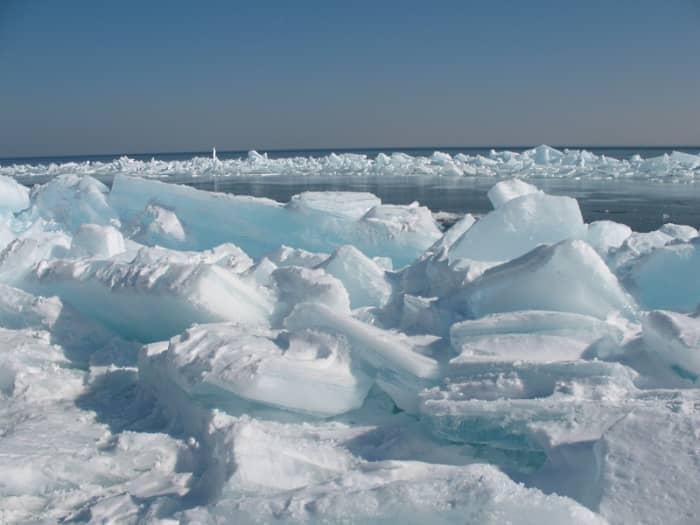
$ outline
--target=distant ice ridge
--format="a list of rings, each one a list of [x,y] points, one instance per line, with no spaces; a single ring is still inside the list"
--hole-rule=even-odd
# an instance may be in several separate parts
[[[110,188],[90,175],[66,174],[30,190],[0,175],[0,484],[0,523],[251,523],[630,524],[694,524],[700,514],[700,452],[700,236],[695,228],[670,223],[645,234],[608,220],[585,224],[575,198],[549,195],[520,179],[501,180],[487,192],[494,209],[478,219],[468,213],[443,233],[425,207],[385,205],[371,193],[305,192],[286,202],[215,193],[119,174]]]
[[[375,159],[363,154],[345,153],[314,157],[269,158],[266,154],[251,151],[246,158],[220,160],[216,156],[177,161],[163,161],[159,160],[141,161],[124,156],[111,162],[73,162],[32,165],[20,164],[0,166],[0,175],[22,178],[36,176],[55,176],[63,174],[80,174],[103,178],[110,178],[120,174],[143,177],[184,179],[197,178],[282,175],[295,176],[314,175],[331,176],[412,176],[483,177],[628,179],[679,182],[696,180],[700,175],[700,156],[676,151],[653,158],[641,158],[638,154],[625,160],[595,154],[585,150],[559,150],[543,145],[521,152],[492,150],[487,156],[459,154],[453,155],[438,151],[429,156],[412,156],[404,153],[378,154]]]

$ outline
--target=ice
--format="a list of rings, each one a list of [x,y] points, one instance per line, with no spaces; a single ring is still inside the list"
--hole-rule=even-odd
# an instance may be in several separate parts
[[[374,262],[352,246],[346,245],[340,247],[325,261],[320,265],[325,271],[334,276],[342,282],[350,297],[351,306],[355,308],[366,306],[383,306],[388,300],[391,293],[391,287],[385,276],[385,271]]]
[[[322,214],[357,220],[362,218],[369,210],[381,204],[381,200],[371,193],[349,192],[305,192],[292,197],[288,205],[289,208],[305,213],[321,212]]]
[[[253,523],[267,523],[273,519],[293,523],[303,522],[330,523],[344,522],[350,517],[351,521],[374,524],[396,522],[409,524],[436,523],[478,523],[494,525],[498,523],[543,524],[604,524],[604,520],[590,511],[565,498],[549,496],[514,483],[496,469],[485,465],[475,465],[461,468],[442,465],[431,465],[412,462],[385,462],[356,470],[335,479],[288,492],[265,497],[253,494],[233,499],[230,504],[211,510],[213,516]]]
[[[700,304],[700,275],[698,271],[700,264],[700,240],[696,238],[687,243],[679,243],[661,247],[653,250],[649,253],[633,261],[627,277],[630,282],[630,288],[638,298],[641,304],[650,309],[669,309],[687,312],[694,312]]]
[[[643,318],[643,339],[654,357],[666,365],[675,369],[683,376],[690,378],[694,381],[700,377],[700,319],[689,317],[685,315],[668,311],[651,311]]]
[[[29,207],[30,203],[29,196],[29,192],[26,187],[20,184],[12,178],[4,176],[0,176],[0,215],[6,215],[20,212]]]
[[[326,305],[336,312],[350,312],[350,298],[343,284],[340,280],[320,269],[309,269],[295,266],[278,268],[272,272],[271,278],[277,293],[277,317],[282,320],[292,311],[297,304],[308,302]]]
[[[587,233],[584,239],[593,247],[604,257],[613,249],[619,248],[632,234],[632,230],[627,225],[605,220],[603,221],[598,221],[588,224]]]
[[[368,367],[368,373],[377,380],[379,386],[391,396],[398,406],[405,410],[414,411],[417,400],[416,395],[419,390],[439,377],[440,371],[439,364],[430,357],[418,352],[407,337],[385,331],[352,318],[348,315],[330,310],[327,306],[316,303],[301,303],[285,321],[285,325],[289,330],[312,329],[326,331],[346,337],[353,351]]]
[[[56,295],[86,316],[103,323],[126,337],[148,342],[170,337],[184,330],[192,323],[231,320],[256,324],[268,324],[272,311],[271,297],[265,291],[246,282],[238,274],[214,264],[200,263],[161,263],[143,262],[137,258],[133,263],[105,260],[57,260],[41,262],[25,286],[44,295]]]
[[[606,338],[620,344],[623,338],[623,331],[612,324],[589,316],[573,313],[530,310],[526,311],[487,315],[479,319],[463,321],[455,324],[450,328],[450,338],[452,346],[460,355],[451,362],[488,361],[541,361],[548,362],[580,359],[588,346],[599,339]]]
[[[691,226],[685,225],[679,225],[671,223],[666,223],[659,228],[659,231],[675,239],[687,242],[699,235],[697,229]]]
[[[209,156],[176,161],[152,160],[144,161],[123,157],[108,162],[96,161],[37,164],[17,164],[0,166],[0,175],[30,180],[34,177],[54,177],[66,174],[88,175],[99,178],[110,178],[121,175],[180,180],[188,178],[279,176],[297,176],[350,177],[382,176],[509,177],[527,178],[597,179],[646,180],[676,182],[692,182],[700,176],[700,156],[680,152],[644,159],[637,155],[621,160],[583,150],[557,150],[545,145],[519,152],[493,150],[486,156],[460,153],[455,155],[437,151],[428,156],[413,156],[398,152],[389,154],[381,153],[374,157],[353,153],[333,153],[323,156],[272,158],[254,151],[240,158],[222,159]]]
[[[521,196],[536,193],[542,193],[536,187],[521,180],[517,179],[508,179],[500,182],[496,184],[489,190],[487,195],[494,208],[498,208],[507,202]]]
[[[94,178],[75,175],[64,175],[52,179],[44,185],[35,187],[32,191],[31,196],[33,210],[40,216],[48,220],[52,220],[62,225],[69,231],[73,232],[78,230],[82,224],[91,223],[102,225],[118,224],[118,218],[108,202],[108,187]]]
[[[461,257],[474,260],[493,261],[507,261],[525,254],[540,244],[556,242],[571,238],[583,238],[585,234],[585,226],[576,200],[568,197],[553,196],[542,193],[529,193],[501,203],[499,207],[480,219],[457,240],[452,245],[449,251],[450,259]]]
[[[111,226],[102,226],[95,224],[82,224],[73,237],[70,252],[70,256],[75,257],[84,257],[109,258],[122,253],[126,251],[124,239],[120,231]]]
[[[582,314],[602,319],[617,312],[630,316],[634,314],[635,305],[597,253],[585,241],[573,240],[536,248],[527,254],[508,263],[489,269],[480,277],[454,293],[449,300],[462,315],[482,316],[487,314],[520,310],[547,310]]]
[[[211,402],[218,398],[223,405],[232,403],[231,397],[237,397],[291,410],[326,416],[336,415],[360,407],[371,385],[370,379],[358,369],[353,368],[349,349],[345,339],[307,330],[291,333],[270,331],[262,328],[248,329],[239,325],[200,325],[171,340],[167,350],[149,357],[153,361],[147,366],[159,368],[161,376],[166,377],[191,396],[206,398]]]
[[[324,262],[330,255],[326,253],[316,253],[301,249],[296,249],[282,244],[278,249],[271,253],[266,255],[267,259],[279,267],[290,266],[298,266],[308,268],[313,268]]]
[[[699,239],[696,228],[668,223],[655,231],[641,233],[609,220],[584,224],[575,199],[549,195],[529,183],[543,177],[649,177],[690,181],[698,175],[700,160],[691,154],[623,161],[542,146],[520,153],[495,151],[486,156],[335,155],[318,158],[273,159],[257,153],[240,160],[141,161],[56,165],[40,168],[53,178],[29,191],[0,175],[0,459],[0,523],[554,523],[694,523],[696,514],[700,342]],[[188,177],[194,169],[201,176],[284,174],[497,176],[489,194],[494,210],[478,218],[465,211],[450,229],[441,232],[430,210],[417,203],[390,206],[369,193],[305,192],[287,202],[220,194],[132,176]],[[15,166],[0,171],[31,176],[34,168]]]
[[[178,248],[202,250],[226,242],[232,242],[257,259],[273,252],[283,245],[314,252],[331,252],[340,244],[352,244],[369,256],[388,256],[398,265],[408,264],[440,237],[440,231],[429,210],[416,204],[407,206],[378,205],[376,198],[370,200],[363,193],[355,200],[352,193],[343,197],[346,202],[343,206],[330,206],[330,210],[318,205],[314,199],[303,194],[285,206],[269,199],[209,193],[182,186],[122,176],[117,176],[109,196],[109,203],[125,224],[140,224],[146,210],[154,205],[172,211],[179,219],[185,235]],[[369,204],[377,204],[368,210]]]
[[[613,525],[630,523],[649,524],[664,523],[681,525],[693,523],[700,512],[700,503],[693,488],[697,479],[697,463],[698,459],[697,440],[700,433],[699,401],[696,391],[685,395],[666,395],[647,399],[646,403],[628,414],[607,431],[596,446],[597,458],[600,463],[600,511]]]
[[[147,205],[132,234],[132,238],[146,245],[157,245],[174,248],[178,248],[186,243],[186,234],[182,224],[174,212],[163,207],[153,204]]]

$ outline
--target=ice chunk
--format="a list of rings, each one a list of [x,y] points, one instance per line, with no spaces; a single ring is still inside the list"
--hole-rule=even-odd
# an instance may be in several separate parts
[[[610,324],[593,317],[572,313],[530,310],[522,312],[513,312],[488,315],[479,319],[463,321],[453,325],[450,330],[450,338],[452,346],[459,354],[452,362],[459,363],[473,361],[542,361],[546,362],[578,359],[591,343],[603,337],[608,338],[617,343],[622,341],[623,335],[621,330]]]
[[[268,260],[272,262],[278,267],[291,266],[297,266],[309,268],[313,268],[319,265],[330,256],[326,253],[316,253],[301,249],[294,248],[283,245],[276,250],[266,256]]]
[[[600,439],[604,432],[631,409],[626,399],[635,387],[625,378],[619,379],[604,372],[601,376],[574,377],[567,381],[562,377],[555,383],[554,390],[550,395],[531,399],[518,395],[519,385],[515,384],[510,388],[516,392],[515,398],[481,399],[470,398],[469,393],[474,390],[473,379],[468,378],[465,386],[458,380],[448,380],[444,386],[426,390],[421,395],[420,416],[437,436],[455,442],[486,445],[507,450],[536,451],[549,451],[554,447]]]
[[[519,179],[512,179],[502,181],[494,185],[488,192],[488,197],[493,207],[498,208],[507,202],[521,196],[536,193],[543,193],[538,188]]]
[[[287,206],[291,209],[297,210],[301,212],[323,212],[323,214],[357,220],[361,218],[371,209],[381,204],[380,199],[371,193],[353,192],[336,192],[326,191],[324,192],[306,192],[293,196]]]
[[[697,238],[688,243],[675,244],[656,249],[646,256],[641,258],[633,263],[629,272],[630,287],[636,295],[641,304],[647,308],[654,309],[668,309],[686,312],[694,312],[700,303],[700,242]]]
[[[665,223],[658,231],[670,236],[675,239],[687,242],[698,236],[698,230],[692,226],[686,225],[681,225],[670,223]]]
[[[677,370],[682,376],[692,378],[695,382],[700,376],[700,319],[689,317],[682,314],[666,311],[652,311],[643,317],[643,338],[650,351],[655,358]]]
[[[479,220],[452,245],[449,254],[451,260],[459,257],[476,260],[495,261],[506,261],[519,256],[535,248],[538,244],[558,242],[570,238],[582,238],[585,234],[585,226],[576,200],[568,197],[553,196],[542,193],[532,193],[509,200]]]
[[[138,262],[130,263],[80,259],[47,261],[38,264],[33,281],[28,282],[27,287],[44,295],[56,295],[87,317],[98,320],[125,337],[147,342],[167,338],[183,331],[193,323],[232,320],[245,323],[267,324],[272,310],[271,298],[262,290],[246,282],[234,273],[219,266],[202,263],[188,264],[149,264]]]
[[[406,410],[415,410],[417,392],[422,388],[439,377],[440,371],[438,363],[432,358],[417,352],[412,346],[407,338],[364,323],[340,312],[336,312],[323,305],[315,303],[304,303],[297,306],[285,321],[285,325],[290,331],[308,328],[321,330],[346,337],[350,343],[353,353],[369,367],[369,373],[375,376],[380,387],[388,393],[400,407]]]
[[[383,306],[387,301],[391,293],[391,288],[385,277],[385,272],[373,261],[352,246],[345,245],[340,247],[324,262],[319,266],[327,272],[342,281],[349,295],[352,308],[356,308],[364,306]]]
[[[41,261],[56,258],[61,258],[67,256],[71,245],[71,237],[62,232],[46,231],[39,227],[34,227],[28,231],[21,237],[16,239],[6,246],[0,253],[0,281],[10,284],[19,285],[35,264]]]
[[[454,293],[448,301],[466,315],[477,317],[492,313],[526,310],[548,310],[581,314],[603,319],[617,311],[629,316],[634,314],[634,304],[597,253],[582,240],[564,241],[551,246],[542,246],[511,262],[489,269],[480,277]]]
[[[17,330],[23,329],[44,330],[49,331],[49,342],[62,346],[66,356],[74,363],[84,366],[89,362],[104,364],[114,363],[123,365],[135,363],[137,345],[126,342],[101,326],[80,315],[70,307],[65,305],[56,297],[47,298],[34,296],[23,291],[6,285],[0,285],[0,326]]]
[[[4,176],[0,176],[0,214],[10,214],[17,213],[29,207],[30,203],[28,189],[11,178]]]
[[[149,366],[161,368],[161,372],[191,396],[206,398],[209,403],[218,401],[223,406],[230,404],[232,395],[281,408],[326,416],[336,415],[360,407],[372,383],[370,379],[358,369],[353,369],[347,343],[344,339],[312,331],[304,331],[288,334],[230,324],[213,325],[200,325],[171,340],[167,350],[153,357],[154,361]]]
[[[176,248],[185,244],[186,238],[186,232],[175,212],[155,204],[148,204],[139,220],[137,225],[132,234],[132,238],[143,244],[152,245],[158,245],[166,247]]]
[[[112,226],[102,226],[95,224],[83,224],[78,230],[72,240],[70,252],[70,256],[75,257],[85,257],[108,258],[122,253],[126,250],[123,236],[120,231]]]
[[[618,274],[624,275],[628,270],[630,266],[634,264],[636,260],[643,256],[651,253],[655,250],[661,248],[673,240],[671,236],[658,230],[653,232],[641,233],[633,232],[618,249],[611,252],[609,259],[610,264]]]
[[[350,308],[350,300],[348,294],[341,281],[321,269],[312,269],[293,266],[275,269],[272,273],[271,277],[278,295],[278,303],[276,307],[277,316],[280,320],[287,316],[297,304],[310,301],[323,304],[340,313],[349,312]]]
[[[632,235],[632,230],[626,225],[611,221],[603,220],[588,224],[585,239],[600,255],[605,255],[612,249],[618,248]]]
[[[45,219],[55,221],[71,232],[77,231],[82,224],[89,223],[103,225],[118,224],[118,218],[108,202],[107,197],[109,190],[104,184],[89,176],[67,175],[61,175],[40,186],[36,186],[32,191],[31,196],[33,205],[38,214]]]

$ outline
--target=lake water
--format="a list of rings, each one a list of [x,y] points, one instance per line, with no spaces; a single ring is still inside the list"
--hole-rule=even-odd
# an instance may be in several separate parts
[[[183,183],[202,189],[265,197],[285,202],[293,195],[305,191],[364,191],[374,193],[386,203],[405,204],[417,201],[435,211],[482,214],[492,209],[485,193],[497,180],[489,177],[379,176],[292,176],[269,175],[265,176],[241,176],[221,178],[214,182],[208,178],[172,178],[174,182]],[[655,229],[665,222],[688,224],[700,229],[700,184],[680,184],[645,182],[637,180],[599,180],[547,178],[528,180],[549,193],[578,198],[586,222],[608,219],[628,224],[637,231],[647,231]],[[492,148],[467,148],[429,147],[420,148],[337,149],[333,150],[274,150],[266,152],[270,158],[295,157],[321,157],[332,153],[357,153],[375,157],[380,153],[402,152],[415,156],[430,156],[436,150],[452,154],[487,155]],[[570,149],[586,149],[594,154],[623,159],[637,154],[644,158],[655,157],[675,150],[696,154],[700,153],[700,147],[597,147],[575,146]],[[25,164],[39,164],[94,161],[107,162],[119,158],[122,154],[0,159],[0,165]],[[211,152],[128,154],[131,158],[147,161],[152,158],[167,161],[211,156]],[[219,151],[219,159],[245,158],[247,151]],[[48,177],[30,177],[20,181],[28,185],[45,182]],[[524,151],[525,147],[499,147],[498,150]],[[110,177],[99,177],[107,184],[111,183]]]
[[[491,178],[397,177],[287,177],[268,176],[264,177],[240,177],[223,179],[217,182],[193,180],[188,184],[201,189],[271,198],[285,203],[292,195],[305,191],[364,191],[373,193],[389,204],[406,204],[417,201],[435,211],[482,214],[492,209],[485,192],[496,182]],[[700,229],[700,184],[665,184],[634,181],[574,181],[563,179],[528,180],[550,194],[567,195],[578,199],[584,218],[587,222],[606,219],[627,224],[637,231],[650,231],[667,222],[691,225]]]

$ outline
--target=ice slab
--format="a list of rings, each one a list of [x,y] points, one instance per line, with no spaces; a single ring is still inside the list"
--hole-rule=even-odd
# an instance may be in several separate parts
[[[82,224],[73,237],[69,256],[78,258],[83,257],[109,258],[122,253],[126,251],[124,239],[120,231],[112,226],[102,226],[95,224]]]
[[[580,240],[571,240],[548,246],[540,246],[529,253],[508,263],[489,269],[480,277],[454,293],[448,301],[467,316],[477,317],[492,313],[526,310],[547,310],[582,314],[602,319],[616,312],[631,317],[635,311],[634,303],[622,288],[613,274],[591,246]]]
[[[133,239],[143,244],[150,245],[158,245],[170,248],[177,248],[186,244],[187,235],[183,226],[175,212],[166,208],[153,204],[148,204],[139,219],[131,234]]]
[[[43,295],[56,295],[87,317],[99,321],[126,337],[148,342],[171,337],[195,323],[229,320],[254,324],[268,324],[272,310],[271,296],[263,290],[249,283],[233,272],[214,264],[198,263],[149,263],[136,260],[132,263],[106,260],[78,260],[44,261],[39,263],[32,277],[27,278],[26,287]]]
[[[12,178],[4,176],[0,176],[0,214],[6,215],[20,212],[28,208],[30,204],[29,193],[28,189],[17,182]]]
[[[350,313],[350,298],[343,284],[340,280],[321,269],[311,269],[294,266],[275,269],[271,274],[271,280],[277,293],[276,318],[281,321],[292,311],[297,304],[308,302],[326,305],[334,311],[341,313]]]
[[[522,255],[543,243],[554,243],[567,239],[583,238],[586,230],[577,201],[568,197],[553,196],[542,193],[529,193],[502,203],[494,210],[480,219],[457,240],[453,244],[449,251],[450,259],[459,258],[490,261],[507,261]]]
[[[700,266],[700,241],[696,238],[687,243],[681,243],[664,246],[653,250],[648,255],[641,257],[632,264],[628,274],[631,289],[644,307],[651,309],[668,309],[686,312],[694,312],[700,304],[700,274],[698,270]]]
[[[542,193],[536,187],[521,180],[517,179],[512,179],[498,182],[488,191],[487,195],[493,207],[498,208],[507,202],[521,196],[536,193]]]
[[[474,379],[468,377],[463,385],[460,379],[448,380],[444,386],[426,390],[421,394],[420,417],[437,436],[451,441],[486,445],[512,451],[549,451],[554,447],[598,440],[606,430],[632,409],[627,399],[636,390],[628,377],[603,370],[600,376],[571,377],[567,379],[564,374],[556,381],[553,391],[545,396],[534,398],[525,398],[518,392],[519,388],[512,384],[510,388],[515,391],[516,396],[493,399],[469,398],[470,393],[475,389]],[[518,377],[506,377],[497,379],[513,383]],[[502,393],[507,395],[509,391],[501,386]]]
[[[440,376],[440,367],[436,360],[417,351],[406,336],[386,331],[353,318],[346,314],[334,311],[324,305],[316,303],[303,303],[298,305],[285,321],[285,325],[289,330],[316,329],[347,338],[353,352],[367,367],[368,374],[376,380],[381,388],[389,394],[401,409],[415,411],[418,391],[435,381]]]
[[[584,239],[600,253],[603,257],[613,249],[619,248],[632,234],[632,230],[626,225],[611,221],[604,220],[602,221],[596,221],[587,225],[587,233]]]
[[[459,322],[450,327],[450,339],[452,348],[460,354],[451,361],[457,363],[473,361],[540,361],[544,362],[573,360],[581,358],[588,346],[599,339],[605,338],[619,344],[623,338],[622,330],[609,323],[593,317],[573,313],[529,310],[488,315],[479,319]]]
[[[107,186],[92,177],[66,174],[52,179],[45,184],[34,188],[31,193],[32,206],[35,213],[47,220],[53,220],[69,231],[74,232],[82,225],[88,223],[103,225],[118,224],[118,217],[108,201],[109,190]]]
[[[303,192],[303,193],[293,196],[287,206],[291,209],[297,210],[303,213],[320,212],[328,215],[357,220],[362,218],[369,210],[381,204],[381,200],[371,193],[355,192]]]
[[[336,415],[360,407],[372,383],[359,368],[353,368],[348,343],[342,338],[307,330],[290,333],[251,328],[233,324],[211,325],[200,325],[171,340],[166,350],[151,357],[150,367],[159,367],[161,376],[166,376],[191,396],[205,399],[210,403],[218,402],[223,406],[233,403],[233,396],[285,409],[325,416]]]
[[[391,293],[391,286],[387,281],[384,270],[354,247],[349,245],[345,245],[340,247],[325,261],[319,266],[342,282],[348,292],[352,308],[367,306],[383,306],[388,300]]]
[[[204,192],[188,187],[129,177],[121,176],[115,178],[108,200],[125,224],[138,224],[147,208],[154,205],[171,210],[177,216],[183,227],[185,239],[179,248],[201,250],[226,242],[233,242],[257,259],[274,251],[283,244],[313,252],[329,252],[343,244],[352,244],[369,256],[389,256],[400,266],[409,263],[441,236],[439,229],[428,209],[417,205],[401,206],[377,205],[363,213],[329,211],[318,205],[302,205],[295,201],[285,206],[268,199]],[[368,203],[365,194],[360,194],[359,203],[353,203],[352,197],[347,198],[349,210],[364,209]]]
[[[658,360],[674,369],[682,376],[695,381],[700,377],[700,319],[669,311],[652,311],[643,317],[643,338],[651,354]]]

